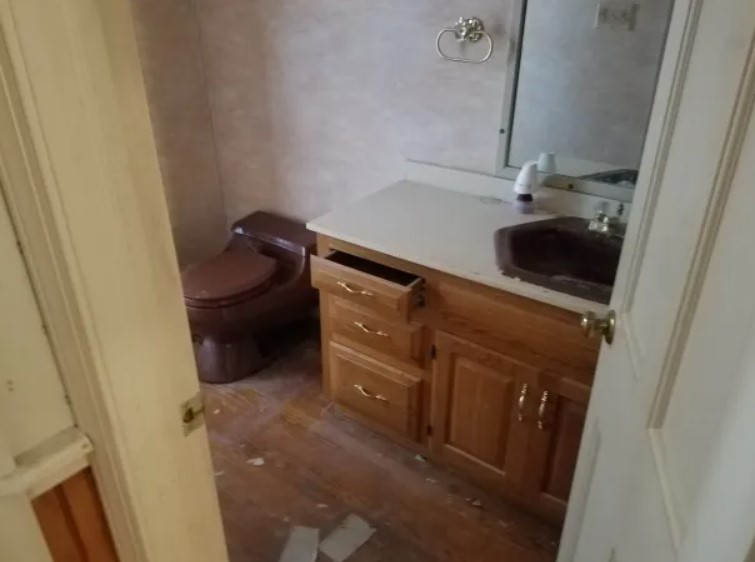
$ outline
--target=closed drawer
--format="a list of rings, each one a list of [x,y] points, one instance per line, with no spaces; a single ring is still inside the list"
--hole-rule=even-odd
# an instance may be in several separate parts
[[[429,283],[423,292],[427,303],[420,318],[424,324],[458,335],[492,349],[506,354],[528,364],[572,379],[584,385],[591,386],[597,362],[600,340],[585,337],[580,327],[580,315],[502,291],[491,292],[468,284],[442,280]]]
[[[334,400],[339,404],[352,410],[381,426],[414,440],[418,438],[418,428],[421,381],[385,364],[332,342],[329,349],[331,386]]]
[[[336,251],[325,257],[311,256],[311,265],[312,285],[316,288],[371,309],[396,318],[408,319],[413,308],[419,304],[421,296],[422,279],[417,276],[352,255]]]
[[[329,319],[332,337],[338,340],[345,338],[345,343],[355,342],[379,352],[401,360],[409,362],[421,368],[424,362],[423,335],[423,326],[415,322],[404,322],[396,320],[392,320],[339,298],[333,298],[329,311]]]

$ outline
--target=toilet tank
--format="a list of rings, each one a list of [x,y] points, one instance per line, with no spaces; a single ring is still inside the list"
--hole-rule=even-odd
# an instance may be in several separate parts
[[[306,256],[311,253],[316,253],[316,234],[306,229],[306,226],[302,223],[263,211],[257,211],[233,223],[232,231],[235,237],[239,236],[253,239],[255,247],[270,245],[285,249],[300,255]]]

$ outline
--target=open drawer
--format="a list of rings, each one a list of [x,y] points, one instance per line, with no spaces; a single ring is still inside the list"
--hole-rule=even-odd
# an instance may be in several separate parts
[[[327,292],[389,316],[396,317],[407,320],[412,310],[421,303],[421,291],[423,280],[418,276],[339,251],[335,251],[325,257],[311,256],[311,265],[312,285],[319,290]]]

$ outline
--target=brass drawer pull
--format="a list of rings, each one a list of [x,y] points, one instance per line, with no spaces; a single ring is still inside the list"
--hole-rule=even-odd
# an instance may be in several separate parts
[[[539,429],[544,430],[546,429],[545,417],[546,411],[546,407],[548,403],[549,397],[549,391],[544,391],[541,397],[540,404],[538,410],[538,420],[537,425]]]
[[[354,387],[361,395],[372,400],[384,402],[388,403],[388,399],[380,394],[376,395],[372,393],[367,390],[361,385],[355,383]]]
[[[385,332],[381,331],[376,331],[371,329],[361,322],[356,321],[352,324],[365,333],[368,334],[386,338],[388,338],[389,334]]]
[[[372,292],[362,289],[356,289],[351,286],[347,283],[342,281],[338,281],[337,284],[339,286],[350,294],[354,295],[369,296],[369,297],[374,296]]]
[[[518,401],[518,413],[517,417],[519,422],[523,422],[525,418],[524,412],[526,405],[526,400],[528,395],[529,389],[529,385],[526,383],[522,385],[522,386]]]

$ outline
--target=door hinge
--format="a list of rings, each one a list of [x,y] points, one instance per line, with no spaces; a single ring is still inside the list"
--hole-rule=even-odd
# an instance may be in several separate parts
[[[428,424],[426,427],[426,435],[428,436],[432,436],[433,434],[433,430],[432,426]]]
[[[435,359],[437,356],[437,349],[435,344],[432,344],[430,348],[430,355],[431,359]]]
[[[204,412],[205,412],[200,393],[197,394],[180,405],[180,412],[184,433],[184,435],[188,435],[196,429],[204,424],[205,420]]]

